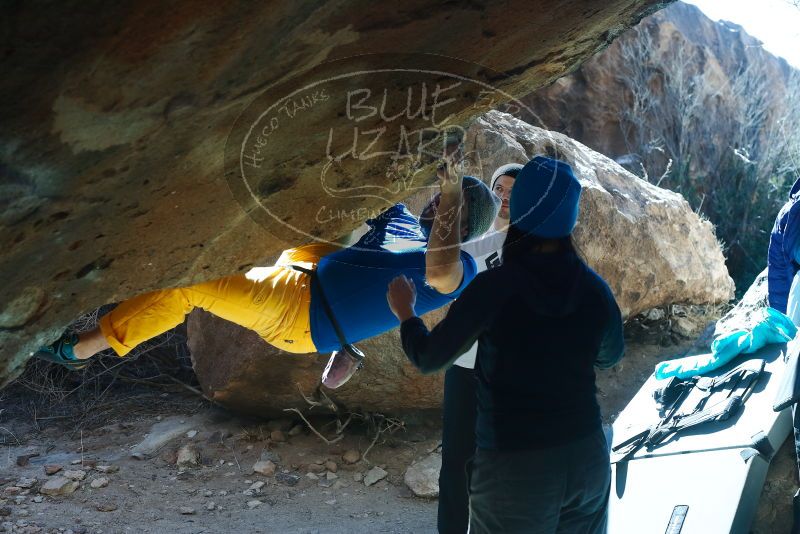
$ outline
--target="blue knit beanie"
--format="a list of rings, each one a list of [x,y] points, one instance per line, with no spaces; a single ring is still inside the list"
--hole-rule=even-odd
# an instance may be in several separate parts
[[[553,239],[568,236],[574,228],[578,215],[581,186],[569,165],[563,161],[541,156],[537,156],[530,160],[517,175],[510,199],[510,222],[520,230],[539,237]]]

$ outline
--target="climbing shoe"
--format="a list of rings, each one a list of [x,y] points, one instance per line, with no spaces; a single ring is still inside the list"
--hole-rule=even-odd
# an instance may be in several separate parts
[[[79,338],[77,334],[68,332],[64,332],[55,342],[50,345],[41,347],[34,353],[34,357],[64,366],[72,370],[78,370],[87,366],[89,362],[88,359],[82,360],[75,357],[74,350],[74,345],[78,343]]]
[[[322,377],[322,383],[327,387],[333,389],[340,387],[350,379],[363,365],[364,355],[358,348],[350,344],[346,344],[338,351],[333,352],[327,364]]]

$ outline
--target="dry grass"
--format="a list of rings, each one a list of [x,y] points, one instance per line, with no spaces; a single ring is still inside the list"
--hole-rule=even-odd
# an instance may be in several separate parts
[[[143,407],[152,402],[152,398],[164,392],[187,391],[200,394],[192,368],[183,327],[178,327],[140,346],[124,359],[109,351],[95,355],[87,367],[79,371],[71,371],[55,364],[33,359],[29,361],[25,370],[14,382],[0,392],[0,426],[5,418],[31,421],[36,429],[48,421],[57,420],[69,422],[76,431],[86,428],[103,425],[119,408],[121,402],[130,401],[136,404],[136,397],[141,396]],[[80,317],[69,328],[79,333],[96,327],[98,317],[107,312],[109,308],[105,307]],[[9,443],[9,436],[0,436],[0,442]]]

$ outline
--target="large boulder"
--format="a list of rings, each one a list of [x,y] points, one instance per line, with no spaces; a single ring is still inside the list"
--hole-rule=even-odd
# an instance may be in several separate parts
[[[93,0],[86,2],[15,2],[3,7],[2,81],[0,85],[0,303],[0,386],[19,373],[34,348],[55,338],[76,316],[145,291],[203,281],[234,273],[314,236],[329,239],[345,234],[383,204],[381,198],[326,195],[319,188],[321,152],[328,131],[337,126],[351,127],[343,112],[322,113],[321,100],[340,103],[348,79],[336,76],[378,67],[365,53],[394,54],[387,65],[405,70],[356,81],[376,96],[386,89],[395,107],[408,84],[453,72],[497,85],[507,100],[548,84],[609,44],[623,30],[666,3],[654,0],[615,0],[599,3],[514,0],[502,3],[471,4],[422,0],[389,4],[356,0],[250,3],[110,3]],[[324,195],[332,214],[363,208],[350,218],[338,217],[321,228],[306,212],[291,222],[302,231],[289,240],[255,221],[229,186],[237,172],[226,173],[226,142],[234,146],[249,134],[246,121],[259,119],[261,97],[287,98],[311,78],[339,82],[336,92],[316,91],[285,101],[282,136],[270,138],[270,158],[259,158],[260,178],[256,192],[286,219],[312,203],[317,208]],[[390,189],[389,200],[404,198],[408,192],[390,188],[391,176],[373,170],[371,162],[334,169],[336,187],[358,187],[368,176],[374,186]],[[473,87],[451,102],[452,124],[461,124],[499,104]],[[428,115],[409,117],[406,131],[414,131]],[[343,134],[330,147],[340,154],[348,144]],[[397,141],[397,132],[373,146],[377,150]],[[361,131],[374,130],[375,118],[360,122]]]
[[[587,263],[609,283],[624,315],[628,317],[649,309],[673,303],[725,303],[734,296],[734,284],[728,273],[722,252],[711,223],[699,217],[680,194],[660,188],[627,172],[617,163],[562,134],[537,128],[503,113],[491,112],[478,119],[470,129],[471,148],[481,155],[484,176],[489,176],[501,164],[512,161],[524,162],[534,154],[548,154],[569,162],[583,186],[579,219],[575,232],[575,240]]]
[[[487,180],[498,165],[512,161],[525,161],[537,153],[550,153],[570,162],[584,186],[576,240],[588,262],[608,281],[625,315],[629,316],[651,308],[678,302],[701,304],[726,302],[733,297],[733,287],[711,225],[697,216],[680,195],[658,188],[632,175],[611,160],[562,135],[536,128],[503,113],[493,112],[478,119],[468,128],[467,147],[479,153],[483,180]],[[287,408],[309,409],[310,405],[303,397],[322,399],[318,391],[327,356],[287,354],[270,346],[253,333],[204,312],[193,312],[188,321],[189,343],[198,379],[208,397],[235,410],[268,416]],[[398,414],[415,410],[440,408],[443,375],[423,376],[408,363],[400,347],[398,329],[358,344],[368,356],[365,367],[341,388],[324,393],[337,404],[349,409]],[[429,326],[438,322],[447,310],[439,309],[423,317]],[[421,205],[422,198],[410,198],[411,207]]]

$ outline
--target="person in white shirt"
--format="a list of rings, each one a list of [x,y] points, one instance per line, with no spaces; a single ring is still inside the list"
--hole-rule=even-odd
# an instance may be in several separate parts
[[[442,465],[439,480],[438,528],[440,534],[462,534],[467,532],[469,519],[468,476],[468,462],[475,452],[475,427],[477,414],[476,381],[474,374],[477,346],[477,341],[469,351],[459,357],[445,375],[443,412]],[[478,238],[463,244],[461,248],[474,258],[479,272],[499,266],[501,262],[501,253],[509,221],[509,204],[510,194],[516,177],[523,166],[519,164],[507,164],[498,168],[492,176],[491,189],[503,202],[490,230]]]

